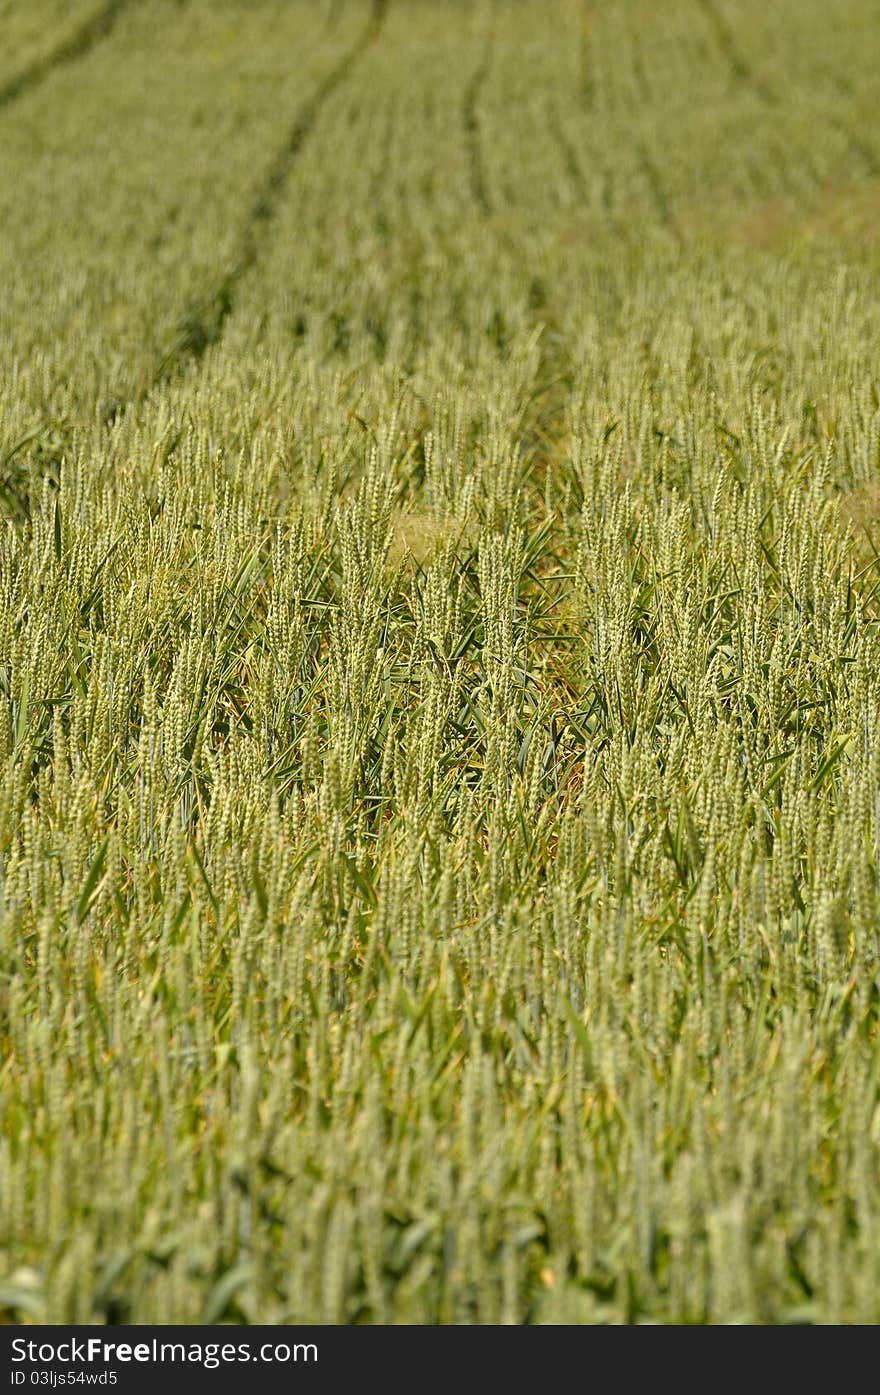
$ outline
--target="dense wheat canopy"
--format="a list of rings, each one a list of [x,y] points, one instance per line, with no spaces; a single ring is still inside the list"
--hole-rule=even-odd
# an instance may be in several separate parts
[[[0,1303],[9,1319],[58,1322],[880,1321],[880,574],[880,301],[878,295],[880,32],[871,0],[389,0],[0,0]]]

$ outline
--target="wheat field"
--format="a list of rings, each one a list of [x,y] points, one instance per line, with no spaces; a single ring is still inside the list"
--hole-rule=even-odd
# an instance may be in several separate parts
[[[872,0],[175,0],[0,0],[0,1308],[5,1321],[64,1323],[827,1323],[880,1321],[880,246],[880,29]]]

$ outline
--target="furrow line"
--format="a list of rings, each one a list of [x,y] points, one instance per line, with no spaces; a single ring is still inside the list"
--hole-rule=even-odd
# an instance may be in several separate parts
[[[279,203],[299,153],[312,131],[327,100],[344,81],[363,54],[380,36],[391,0],[373,0],[371,17],[360,38],[325,77],[297,115],[284,142],[270,165],[245,221],[238,254],[209,296],[192,305],[180,321],[178,338],[163,358],[148,384],[130,400],[111,404],[105,412],[105,422],[112,422],[133,401],[142,401],[153,388],[173,377],[187,362],[200,362],[210,346],[219,341],[235,305],[239,284],[256,263],[268,230],[277,215]]]
[[[870,142],[843,117],[834,115],[829,118],[830,124],[846,142],[850,150],[862,163],[867,173],[873,177],[880,176],[880,157]],[[846,103],[852,102],[852,84],[838,72],[822,68],[822,77],[829,81],[837,94]]]
[[[588,192],[585,179],[575,147],[564,129],[556,100],[552,98],[548,105],[548,127],[560,151],[563,165],[572,191],[577,201],[582,204],[588,201]]]
[[[594,108],[596,96],[593,72],[594,53],[593,42],[593,30],[597,21],[595,5],[588,0],[583,9],[579,51],[580,73],[580,89],[583,106],[588,112]]]
[[[716,40],[736,81],[750,87],[762,101],[768,105],[775,105],[776,97],[769,87],[755,74],[751,66],[739,50],[733,34],[717,4],[717,0],[695,0],[702,10],[715,34]]]
[[[91,15],[75,32],[44,56],[35,60],[0,87],[0,110],[35,88],[56,70],[86,56],[100,42],[109,35],[130,0],[109,0],[102,7]]]
[[[640,165],[661,223],[674,237],[680,245],[684,240],[679,225],[671,208],[666,190],[658,168],[644,143],[639,141],[636,146]]]
[[[492,53],[492,37],[490,29],[481,59],[471,78],[464,95],[462,117],[468,153],[470,182],[473,199],[484,216],[490,216],[493,211],[488,189],[479,110],[479,96],[489,72]]]

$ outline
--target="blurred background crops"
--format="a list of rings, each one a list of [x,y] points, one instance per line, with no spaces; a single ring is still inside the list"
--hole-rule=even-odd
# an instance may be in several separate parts
[[[472,0],[30,0],[0,0],[0,1301],[6,1319],[58,1322],[875,1322],[880,1320],[880,644],[879,138],[880,26],[872,0]]]

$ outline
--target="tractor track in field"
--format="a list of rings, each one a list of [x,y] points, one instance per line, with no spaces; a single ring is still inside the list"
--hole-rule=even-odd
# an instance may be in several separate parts
[[[777,100],[776,96],[769,86],[755,74],[751,66],[739,49],[732,31],[717,4],[717,0],[696,0],[697,4],[704,14],[715,36],[717,43],[727,62],[734,79],[739,83],[750,88],[767,106],[776,105]]]
[[[331,0],[325,27],[327,32],[332,32],[339,24],[344,8],[344,0]]]
[[[718,0],[696,0],[713,30],[720,49],[724,54],[734,78],[751,89],[766,106],[771,107],[778,105],[778,98],[771,86],[756,76],[751,66],[737,47],[733,34],[718,7]],[[845,140],[852,155],[861,162],[867,173],[874,178],[880,176],[880,157],[871,144],[843,118],[831,115],[828,122]],[[824,69],[822,75],[830,77],[832,84],[843,97],[848,95],[846,82],[839,75]]]
[[[596,0],[583,0],[578,51],[578,90],[582,110],[595,120],[600,96],[595,77],[597,41],[596,31],[599,23],[599,11]],[[559,145],[570,185],[577,197],[587,204],[592,202],[586,174],[580,157],[575,146],[565,131],[558,105],[551,108],[550,125]],[[605,161],[596,161],[601,177],[599,206],[606,221],[619,230],[618,222],[613,213],[612,202],[612,173]]]
[[[547,107],[547,122],[549,131],[557,145],[567,180],[575,205],[581,209],[595,210],[597,206],[575,144],[565,129],[558,101],[552,98]],[[598,207],[601,215],[609,226],[619,231],[618,221],[613,213],[611,205],[611,175],[606,165],[601,164],[601,193]],[[664,199],[667,218],[670,213]]]
[[[880,177],[880,157],[872,144],[844,118],[832,115],[829,119],[831,125],[845,140],[851,153],[862,163],[867,173],[873,178]],[[852,101],[852,84],[838,72],[823,68],[822,75],[830,84],[843,101],[848,102]]]
[[[647,139],[640,135],[637,129],[632,130],[633,147],[637,160],[638,167],[643,177],[659,223],[674,239],[679,246],[683,245],[684,237],[672,207],[666,185],[661,170],[651,152]],[[627,30],[630,49],[632,76],[642,104],[647,103],[650,97],[650,88],[645,67],[643,52],[643,41],[631,21]]]
[[[548,128],[558,148],[569,185],[577,203],[584,205],[588,202],[588,190],[582,167],[575,147],[564,128],[558,104],[554,97],[548,104],[547,111]]]
[[[480,60],[465,90],[462,108],[462,121],[464,129],[468,158],[470,187],[474,201],[484,218],[491,216],[493,210],[488,188],[481,119],[479,108],[480,93],[488,76],[491,63],[493,46],[492,26],[491,22]]]
[[[143,401],[155,387],[171,379],[186,363],[199,363],[209,348],[220,340],[235,305],[239,285],[257,261],[268,230],[277,215],[278,206],[297,158],[312,131],[327,100],[343,82],[367,49],[380,38],[391,0],[373,0],[371,16],[361,36],[326,75],[300,110],[267,170],[246,218],[237,255],[211,293],[191,305],[179,322],[178,338],[161,360],[158,367],[144,387],[132,396],[109,403],[104,412],[105,424],[111,424],[131,403]]]
[[[680,246],[684,244],[684,237],[671,207],[666,189],[659,170],[644,141],[637,141],[636,146],[639,164],[647,185],[660,222],[674,238]]]
[[[587,0],[583,7],[579,48],[579,84],[581,100],[585,110],[593,111],[596,101],[596,90],[593,72],[594,56],[593,31],[597,21],[597,13],[595,5],[591,0]]]
[[[86,56],[105,38],[109,36],[122,13],[130,4],[130,0],[109,0],[101,8],[95,11],[80,27],[48,53],[32,62],[0,87],[0,110],[10,105],[19,98],[37,87],[55,71]]]
[[[714,31],[719,48],[725,56],[735,80],[752,91],[767,108],[779,107],[778,95],[769,84],[758,77],[737,46],[732,32],[718,7],[718,0],[695,0]],[[851,154],[861,163],[867,174],[873,178],[880,176],[880,159],[870,143],[842,117],[829,114],[828,121],[846,143]],[[830,76],[832,84],[841,96],[847,96],[846,82],[837,75],[823,68],[822,76]],[[781,177],[784,181],[785,160],[777,158]],[[818,184],[821,177],[814,172],[814,182]]]

